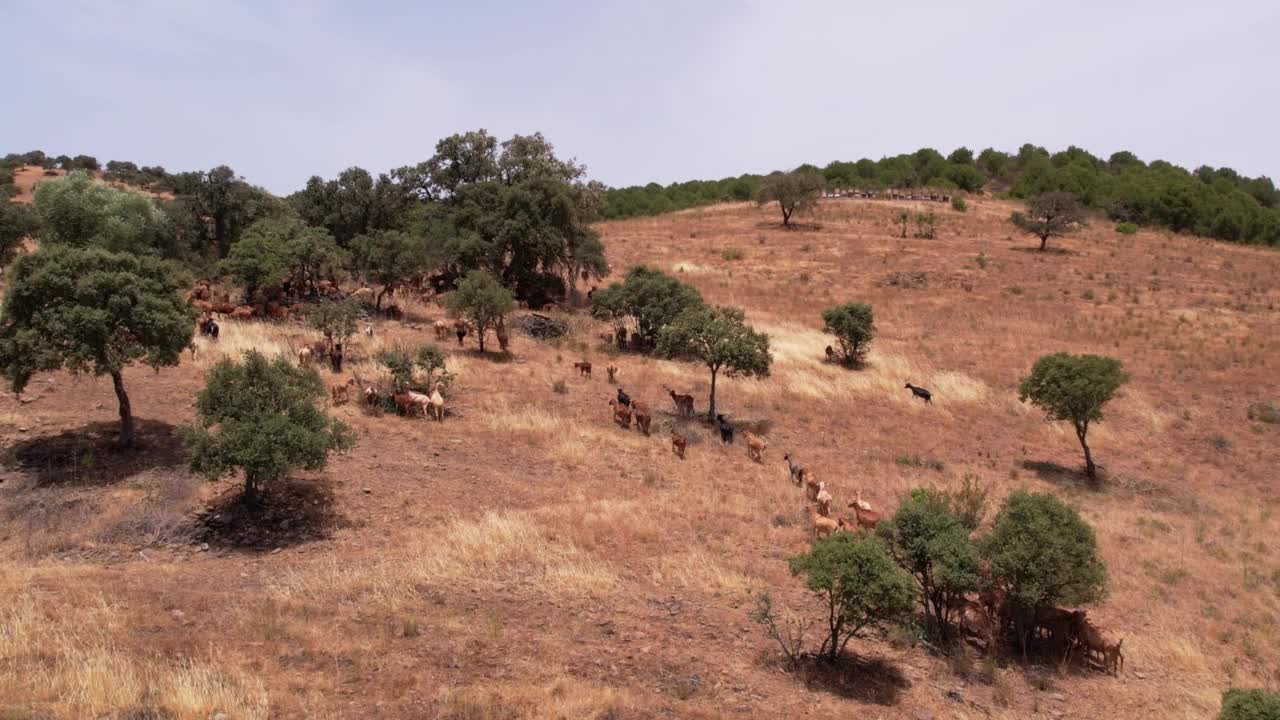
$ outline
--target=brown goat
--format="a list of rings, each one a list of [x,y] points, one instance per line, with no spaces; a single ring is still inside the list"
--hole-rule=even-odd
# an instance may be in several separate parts
[[[618,372],[618,368],[614,365],[610,365],[606,367],[607,377],[607,381],[611,384],[615,383],[616,376]]]
[[[609,402],[612,412],[612,417],[615,422],[625,428],[629,428],[631,420],[631,408],[611,398]]]
[[[865,510],[855,502],[848,505],[854,509],[858,527],[861,529],[874,530],[876,526],[882,518],[882,513],[871,510]]]
[[[673,429],[671,433],[672,450],[680,459],[684,459],[687,446],[687,438]]]
[[[333,405],[337,405],[345,403],[350,400],[350,389],[355,386],[356,382],[354,378],[350,378],[346,383],[331,386],[330,389]]]
[[[642,402],[633,400],[631,404],[631,408],[635,421],[638,430],[642,431],[645,436],[649,436],[651,420],[651,414],[647,404]]]
[[[747,444],[747,453],[749,458],[757,462],[763,462],[763,453],[767,446],[767,441],[763,438],[749,431],[743,431],[743,436]]]
[[[592,372],[592,363],[585,361],[580,362],[575,362],[573,365],[578,372],[582,376],[590,377]]]
[[[1076,645],[1085,648],[1087,657],[1095,652],[1101,660],[1105,671],[1109,673],[1118,675],[1124,660],[1121,650],[1123,639],[1113,643],[1108,642],[1102,631],[1089,622],[1084,611],[1075,611],[1074,616],[1074,632]]]
[[[668,388],[668,392],[675,405],[678,415],[685,416],[692,416],[694,412],[694,397],[690,395],[677,394],[672,390]]]

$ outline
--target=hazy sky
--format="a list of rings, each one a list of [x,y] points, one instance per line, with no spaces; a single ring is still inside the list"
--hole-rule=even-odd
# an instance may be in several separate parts
[[[1119,148],[1185,165],[1227,165],[1249,175],[1279,173],[1280,2],[1251,2],[963,2],[747,1],[523,2],[239,2],[0,0],[7,52],[0,129],[0,153],[38,149],[187,170],[229,164],[251,181],[282,194],[299,188],[313,173],[328,177],[355,163],[376,172],[426,159],[441,136],[482,126],[499,137],[542,130],[564,155],[587,163],[591,176],[613,185],[709,178],[934,148],[946,153],[958,145],[1014,150],[1025,141],[1059,150],[1073,143],[1104,157]]]

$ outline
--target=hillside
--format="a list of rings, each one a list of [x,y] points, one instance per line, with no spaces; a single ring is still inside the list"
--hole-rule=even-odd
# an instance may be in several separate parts
[[[1280,254],[1150,230],[1121,236],[1100,222],[1040,254],[1006,222],[1014,204],[982,197],[965,214],[939,208],[938,239],[898,238],[893,214],[908,203],[823,200],[803,230],[781,230],[774,210],[736,203],[596,225],[615,273],[645,262],[695,285],[710,302],[738,305],[770,338],[776,364],[767,380],[721,380],[719,401],[737,422],[762,421],[769,444],[762,464],[750,463],[741,444],[722,448],[711,427],[691,422],[688,459],[675,458],[666,439],[674,418],[663,387],[694,394],[704,408],[710,379],[701,366],[608,352],[597,337],[608,329],[580,311],[564,313],[574,333],[554,344],[516,335],[509,363],[444,344],[457,379],[444,423],[368,414],[352,404],[334,410],[359,431],[357,449],[270,492],[266,516],[249,521],[235,506],[236,482],[205,483],[188,473],[176,427],[193,419],[191,399],[215,358],[253,347],[289,353],[314,334],[300,326],[226,320],[217,346],[200,339],[198,358],[158,373],[139,367],[126,372],[148,452],[122,456],[106,448],[117,415],[110,381],[59,374],[38,377],[22,398],[0,397],[0,436],[7,451],[0,482],[0,717],[142,717],[141,706],[164,707],[180,718],[446,717],[451,718],[993,717],[1207,717],[1216,711],[1223,688],[1280,683],[1280,519],[1276,515],[1277,426],[1249,419],[1249,404],[1275,398],[1280,344]],[[1111,594],[1089,616],[1127,639],[1121,676],[1007,661],[983,680],[976,650],[966,665],[936,657],[899,635],[855,641],[849,649],[863,660],[846,679],[806,682],[781,671],[773,645],[747,616],[754,590],[817,613],[785,561],[807,545],[803,494],[788,483],[784,452],[796,452],[828,481],[842,507],[857,490],[884,509],[916,485],[956,486],[968,474],[990,485],[997,500],[1015,489],[1049,490],[1069,500],[1095,528],[1111,575]],[[1038,356],[1057,350],[1105,353],[1122,359],[1132,378],[1089,438],[1108,479],[1100,490],[1082,483],[1075,436],[1017,400],[1017,383]],[[849,299],[872,303],[879,332],[865,370],[848,371],[824,362],[820,309]],[[405,322],[381,321],[348,352],[356,375],[373,377],[372,352],[397,341],[423,342],[442,309],[404,296]],[[610,424],[603,367],[611,361],[628,393],[659,408],[652,438]],[[932,406],[913,400],[906,381],[932,389]],[[581,358],[598,366],[591,379],[572,372]]]

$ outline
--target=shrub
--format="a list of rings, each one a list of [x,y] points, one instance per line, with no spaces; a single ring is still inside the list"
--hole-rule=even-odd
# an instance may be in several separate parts
[[[989,488],[980,483],[977,476],[971,473],[967,473],[963,476],[961,486],[957,489],[946,493],[945,498],[948,508],[952,514],[956,516],[967,530],[972,531],[977,530],[981,525],[986,513],[989,494]]]
[[[1280,424],[1280,406],[1273,402],[1267,401],[1262,401],[1249,404],[1247,411],[1247,416],[1249,420],[1270,424]]]
[[[909,618],[915,594],[912,579],[894,564],[881,543],[875,538],[860,534],[840,532],[815,543],[809,552],[790,558],[789,563],[793,575],[805,575],[805,585],[825,607],[826,635],[818,653],[832,663],[839,658],[849,640],[865,629],[898,623]]]
[[[460,282],[456,291],[449,296],[450,309],[455,313],[468,319],[475,328],[480,351],[484,352],[487,331],[501,324],[514,305],[513,297],[510,291],[501,285],[494,276],[484,271],[477,270],[471,272]]]
[[[980,251],[979,255],[975,257],[975,262],[979,268],[985,270],[988,264],[988,261],[985,255],[985,253]]]
[[[763,592],[755,596],[755,606],[749,614],[751,619],[765,628],[766,635],[777,643],[786,660],[788,667],[794,668],[804,653],[805,635],[815,622],[810,619],[802,618],[792,608],[778,609],[769,593]]]
[[[951,199],[951,206],[953,210],[960,212],[967,212],[967,204],[963,197],[956,196]]]
[[[1103,420],[1102,409],[1128,377],[1118,359],[1095,355],[1074,355],[1062,352],[1041,357],[1035,364],[1030,374],[1021,381],[1019,395],[1020,401],[1027,401],[1044,410],[1049,421],[1071,421],[1085,455],[1087,476],[1094,481],[1097,477],[1096,467],[1086,440],[1089,424]]]
[[[1135,223],[1129,222],[1120,222],[1115,227],[1115,231],[1122,234],[1133,234],[1137,232],[1139,228]]]
[[[658,346],[659,352],[667,357],[676,357],[702,362],[711,372],[708,418],[714,419],[716,414],[717,375],[723,370],[727,377],[768,377],[772,358],[769,348],[769,338],[746,322],[744,312],[736,307],[696,306],[683,312],[660,332]]]
[[[737,248],[727,248],[721,252],[722,258],[727,261],[735,261],[743,259],[744,255],[743,251]]]
[[[1218,720],[1280,720],[1280,694],[1270,693],[1260,689],[1245,690],[1241,689],[1230,689],[1223,694],[1222,707]]]
[[[568,394],[568,388],[566,382],[563,380],[558,380],[553,383],[552,389],[555,393],[560,394]]]
[[[846,365],[857,366],[863,363],[871,342],[876,333],[873,311],[869,304],[853,302],[823,310],[822,316],[824,323],[824,331],[835,335],[839,344],[841,360]]]

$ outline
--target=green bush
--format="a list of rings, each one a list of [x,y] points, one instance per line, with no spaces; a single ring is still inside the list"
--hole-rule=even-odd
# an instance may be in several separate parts
[[[1034,365],[1030,374],[1021,381],[1019,395],[1020,401],[1029,402],[1045,411],[1048,420],[1071,422],[1084,452],[1086,463],[1086,473],[1090,480],[1096,480],[1097,472],[1087,440],[1089,424],[1103,420],[1102,409],[1128,378],[1119,359],[1087,354],[1077,355],[1060,352],[1041,357]]]
[[[1120,222],[1115,227],[1115,231],[1122,234],[1133,234],[1137,232],[1139,228],[1135,223],[1129,222]]]
[[[851,302],[823,310],[824,331],[836,336],[840,349],[840,358],[845,365],[858,366],[863,363],[876,332],[872,307],[865,303]]]
[[[1280,695],[1270,693],[1260,689],[1247,690],[1239,689],[1230,689],[1223,694],[1222,707],[1218,720],[1280,720]]]
[[[951,199],[951,206],[953,210],[960,212],[967,212],[967,203],[963,197],[956,196]]]
[[[1247,413],[1248,419],[1269,424],[1280,424],[1280,406],[1273,402],[1266,401],[1252,403],[1248,406]]]
[[[744,255],[743,251],[737,248],[728,248],[722,251],[722,258],[727,261],[735,261],[743,259]]]

